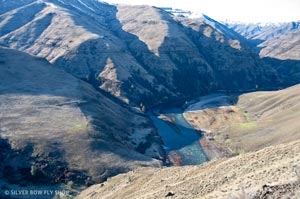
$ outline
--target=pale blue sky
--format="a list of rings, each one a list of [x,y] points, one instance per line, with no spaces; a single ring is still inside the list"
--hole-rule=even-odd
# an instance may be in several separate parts
[[[211,17],[217,20],[223,20],[227,19],[235,21],[250,22],[280,22],[285,21],[300,20],[300,0],[102,0],[110,3],[129,4],[139,5],[144,4],[158,6],[165,6],[190,10],[206,14]]]

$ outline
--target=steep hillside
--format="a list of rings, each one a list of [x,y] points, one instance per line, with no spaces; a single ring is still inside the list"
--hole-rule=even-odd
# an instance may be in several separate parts
[[[188,28],[188,33],[198,48],[205,58],[206,61],[212,66],[218,86],[217,86],[219,90],[235,91],[245,90],[249,90],[257,88],[270,88],[278,86],[278,78],[275,70],[261,62],[256,54],[252,52],[250,48],[246,44],[241,36],[230,30],[225,26],[206,16],[199,19],[192,19],[180,18],[178,19],[184,26]],[[276,82],[273,85],[269,82]]]
[[[75,184],[86,185],[103,180],[109,176],[141,166],[160,166],[164,158],[164,154],[161,143],[156,131],[144,115],[117,104],[99,93],[87,83],[77,79],[60,69],[55,68],[45,60],[12,50],[0,47],[0,141],[1,149],[0,178],[9,182],[21,184],[25,182],[40,183],[66,183],[71,180]]]
[[[4,190],[17,190],[33,185],[39,189],[49,185],[77,190],[110,179],[103,184],[94,186],[82,193],[78,198],[230,198],[245,194],[258,198],[263,194],[298,197],[300,184],[299,156],[300,142],[288,143],[300,139],[299,129],[300,109],[300,85],[283,90],[278,89],[300,82],[299,23],[290,23],[256,29],[252,27],[230,28],[204,15],[193,19],[173,14],[162,9],[149,6],[110,5],[99,0],[0,0],[0,193],[0,198],[6,198]],[[158,125],[150,120],[151,116],[160,118],[164,125],[162,130],[173,129],[169,135],[186,131],[181,137],[193,135],[193,139],[180,140],[179,148],[199,163],[197,154],[201,154],[201,162],[207,160],[199,143],[199,132],[204,131],[205,144],[213,146],[227,155],[242,154],[233,158],[215,160],[202,166],[188,167],[158,168],[170,162],[185,163],[174,150],[167,161],[168,146],[162,142]],[[227,93],[200,97],[201,102],[188,106],[184,117],[197,131],[187,124],[180,111],[168,114],[154,108],[177,104],[214,92]],[[270,92],[256,92],[235,96],[231,93],[242,93],[259,90],[279,90]],[[115,175],[129,171],[133,172],[110,178]],[[176,126],[171,123],[183,121]],[[149,110],[149,115],[144,114]]]
[[[300,60],[300,22],[294,24],[292,29],[290,29],[290,32],[275,36],[266,40],[257,46],[261,49],[260,52],[260,56],[263,57],[269,57],[276,58],[282,60]],[[285,30],[287,29],[282,28]],[[279,33],[281,30],[280,28]]]
[[[148,47],[153,53],[159,55],[158,62],[148,61],[153,60],[148,53],[142,53],[140,60],[146,65],[154,69],[153,72],[163,70],[168,70],[173,73],[168,73],[161,71],[159,75],[165,74],[162,79],[170,79],[169,81],[178,88],[179,92],[185,96],[193,95],[195,96],[217,89],[235,90],[242,89],[253,89],[258,84],[262,87],[266,87],[271,86],[270,81],[275,82],[274,86],[279,83],[275,72],[272,68],[265,66],[251,50],[238,39],[242,38],[237,34],[213,20],[207,17],[196,19],[190,19],[182,17],[171,16],[166,12],[149,7],[138,7],[120,6],[118,9],[118,18],[121,22],[124,30],[138,36]],[[137,47],[133,46],[132,51],[136,51]],[[241,76],[246,77],[241,80]],[[188,77],[189,81],[185,81]]]
[[[267,57],[276,58],[281,60],[285,60],[289,59],[294,60],[300,60],[299,48],[300,44],[300,22],[285,22],[287,23],[269,24],[249,24],[231,23],[227,24],[228,27],[247,38],[252,45],[257,47],[259,51],[261,57]]]
[[[300,139],[300,135],[299,131],[300,127],[299,121],[300,117],[300,86],[298,85],[283,90],[268,92],[256,92],[245,94],[238,96],[237,102],[231,97],[224,95],[221,97],[216,97],[212,96],[209,101],[201,106],[197,105],[193,105],[184,115],[191,124],[197,128],[206,131],[209,139],[228,149],[233,152],[242,153],[246,151],[252,151],[276,144],[284,143]]]
[[[13,10],[8,11],[1,15],[1,36],[0,41],[2,45],[45,58],[52,63],[55,63],[67,71],[80,78],[88,81],[96,87],[102,88],[108,92],[118,97],[124,101],[128,101],[127,97],[121,88],[127,84],[133,98],[141,93],[149,93],[147,85],[152,83],[154,78],[145,71],[126,50],[126,45],[110,31],[107,22],[115,18],[116,8],[110,5],[91,0],[82,3],[82,1],[54,1],[35,1],[29,4],[23,5]],[[133,79],[134,74],[138,74],[140,78],[134,82]],[[3,2],[3,4],[9,4],[9,2]],[[132,85],[129,83],[133,81]]]
[[[292,84],[299,83],[300,77],[300,30],[299,21],[294,22],[274,24],[249,24],[231,23],[227,24],[228,27],[242,35],[248,39],[248,44],[252,47],[254,51],[259,53],[260,57],[266,58],[263,60],[275,69],[279,74],[281,78],[284,82],[288,82]]]
[[[114,177],[99,185],[95,185],[82,192],[76,199],[140,199],[173,198],[190,199],[194,198],[205,199],[210,199],[214,198],[219,199],[258,199],[287,198],[296,199],[300,197],[299,161],[300,157],[299,153],[300,147],[300,142],[294,142],[289,144],[270,147],[257,152],[242,155],[227,159],[221,159],[198,166],[177,167],[158,169],[141,169]]]
[[[27,1],[15,1],[10,7],[9,1],[1,1],[2,7],[0,18],[0,45],[19,50],[45,58],[68,72],[117,97],[126,103],[151,105],[168,100],[196,96],[219,89],[233,90],[249,90],[257,87],[262,88],[277,87],[280,82],[275,71],[269,66],[264,64],[240,39],[237,34],[207,17],[196,20],[191,20],[174,16],[160,9],[147,6],[113,6],[93,0],[82,1],[78,0],[70,1],[57,0]],[[191,81],[186,81],[187,77]]]

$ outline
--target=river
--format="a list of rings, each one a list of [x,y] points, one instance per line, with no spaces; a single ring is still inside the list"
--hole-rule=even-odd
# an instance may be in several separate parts
[[[172,124],[162,119],[155,114],[151,114],[150,117],[160,134],[164,143],[164,147],[166,151],[169,155],[174,153],[180,157],[180,165],[197,165],[207,161],[206,157],[199,142],[200,138],[201,138],[199,134],[192,126],[187,123],[183,116],[183,112],[179,109],[171,109],[162,110],[159,112],[165,115],[172,119]]]

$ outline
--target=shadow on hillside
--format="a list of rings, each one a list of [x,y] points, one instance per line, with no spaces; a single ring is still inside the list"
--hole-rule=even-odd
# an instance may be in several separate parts
[[[117,16],[117,7],[110,5],[92,1],[88,1],[85,3],[94,8],[94,12],[85,7],[78,9],[69,5],[65,5],[56,0],[52,0],[58,4],[73,11],[73,18],[76,24],[84,28],[88,31],[100,36],[99,27],[104,27],[104,32],[116,37],[118,41],[112,40],[107,40],[101,38],[87,41],[81,44],[77,50],[76,56],[79,56],[72,61],[62,57],[55,62],[62,67],[68,72],[92,84],[96,89],[121,104],[121,101],[116,99],[113,95],[99,88],[100,85],[107,84],[107,90],[109,86],[120,88],[123,92],[122,94],[126,96],[135,104],[142,102],[149,106],[155,104],[164,102],[163,98],[169,101],[175,101],[179,98],[191,99],[206,94],[215,92],[219,90],[230,92],[237,92],[261,90],[275,90],[278,88],[286,87],[298,83],[297,78],[290,78],[282,77],[281,69],[278,76],[273,69],[279,69],[273,63],[286,65],[285,62],[280,62],[280,60],[272,59],[267,61],[261,60],[257,54],[253,53],[246,47],[242,45],[242,50],[236,49],[232,47],[228,44],[231,37],[240,39],[241,36],[215,21],[216,27],[223,31],[225,28],[231,34],[222,41],[215,38],[219,30],[213,30],[210,37],[204,35],[205,29],[211,26],[200,21],[195,20],[193,24],[199,27],[197,31],[192,28],[193,25],[183,26],[180,22],[176,21],[168,14],[162,11],[162,18],[170,24],[172,24],[182,30],[189,40],[186,42],[195,44],[192,49],[187,46],[178,38],[166,36],[158,51],[160,55],[156,55],[148,49],[147,45],[135,35],[123,30],[122,25]],[[110,80],[97,77],[103,69],[109,57],[113,62],[118,63],[126,54],[130,54],[130,58],[138,63],[150,74],[155,77],[157,81],[154,86],[141,78],[139,73],[131,74],[132,78],[119,83],[110,82]],[[171,96],[165,92],[158,92],[154,87],[158,85],[163,85],[177,95]],[[114,50],[98,48],[108,46],[110,41],[118,46],[119,39],[123,41],[119,50]],[[137,89],[132,89],[132,85],[140,85],[149,90],[151,94],[143,94],[138,92]],[[164,68],[169,66],[165,63],[174,65],[176,69],[170,72],[166,72]],[[172,76],[173,83],[168,81],[169,76]],[[175,90],[171,87],[175,84]],[[297,62],[287,64],[292,65]],[[287,73],[292,75],[292,72]]]
[[[109,132],[111,127],[120,121],[107,121],[109,119],[102,117],[101,111],[106,110],[101,107],[106,105],[101,105],[101,95],[91,99],[87,96],[82,97],[84,99],[93,101],[81,102],[82,98],[75,96],[71,93],[62,91],[68,88],[69,85],[65,85],[53,82],[51,78],[47,84],[58,86],[52,88],[45,87],[44,83],[41,85],[37,85],[33,82],[27,83],[28,80],[23,78],[29,77],[24,74],[24,76],[20,77],[19,82],[25,81],[29,89],[23,89],[23,84],[22,89],[18,88],[15,90],[11,90],[5,89],[0,92],[34,95],[41,95],[62,96],[74,100],[74,105],[79,107],[86,116],[92,120],[92,124],[98,132],[89,132],[88,137],[92,140],[89,145],[92,152],[94,153],[107,151],[116,156],[121,157],[122,160],[128,160],[128,167],[131,166],[129,162],[144,161],[152,161],[152,159],[139,153],[135,153],[125,147],[122,138],[123,137],[117,138],[113,136],[113,132]],[[127,33],[121,29],[121,24],[118,24],[116,18],[116,9],[112,6],[104,5],[111,8],[107,13],[103,12],[101,8],[102,3],[97,14],[105,18],[104,23],[110,23],[109,27],[112,34],[122,34],[124,38],[128,38],[128,40],[135,40],[140,49],[145,53],[151,54],[154,60],[156,60],[155,55],[147,49],[146,45],[135,36]],[[91,84],[99,91],[104,94],[116,103],[123,104],[114,97],[98,88],[102,80],[100,80],[98,84],[95,80],[100,72],[104,67],[104,62],[100,63],[103,65],[95,71],[92,65],[95,61],[94,56],[90,61],[85,63],[88,70],[87,75],[88,77],[84,80]],[[81,45],[77,50],[82,50],[83,52],[86,48],[90,49],[95,57],[102,53],[101,49],[98,51],[94,51],[93,46],[93,42],[99,42],[96,40],[89,40]],[[78,26],[82,26],[92,33],[99,34],[99,33],[89,26],[90,23],[86,25],[82,23],[81,16],[79,11],[79,15],[73,15],[74,20]],[[105,177],[111,176],[115,172],[124,172],[128,170],[124,168],[124,165],[119,165],[114,169],[117,171],[110,170]],[[116,52],[107,52],[101,59],[105,60],[110,57],[113,59]],[[47,74],[51,72],[50,69],[49,71],[41,74],[40,78],[48,79]],[[130,129],[132,124],[128,123],[128,129],[117,129],[117,130],[126,134],[126,130]],[[81,135],[74,135],[74,139],[82,140]],[[104,142],[112,143],[112,146],[102,144]],[[89,17],[93,17],[92,15],[87,17],[87,21],[98,21],[96,20],[89,20]],[[64,58],[61,58],[57,63],[62,63]],[[95,26],[104,26],[100,23],[96,23]],[[140,80],[136,80],[141,84],[146,84]],[[130,47],[126,46],[126,50],[130,50]],[[127,108],[124,112],[131,112]],[[81,145],[85,145],[85,141],[83,140]],[[108,123],[103,125],[104,120]],[[61,81],[58,76],[56,80]],[[117,33],[113,31],[121,30]],[[5,64],[5,59],[1,64]],[[121,86],[126,86],[126,81],[125,83]],[[150,92],[153,89],[149,87]],[[67,77],[64,81],[68,81]],[[142,162],[136,164],[143,164]],[[143,166],[150,166],[146,164]],[[120,57],[122,57],[122,52]],[[1,90],[2,85],[0,85]]]
[[[14,147],[20,149],[20,153],[6,153],[17,154],[2,160],[3,168],[0,163],[0,173],[13,160],[23,165],[20,169],[7,167],[9,171],[19,174],[21,179],[30,177],[31,164],[35,163],[38,167],[44,167],[48,170],[38,170],[38,172],[47,173],[47,177],[37,177],[36,181],[43,179],[42,183],[50,183],[54,180],[65,183],[70,180],[80,184],[91,183],[91,177],[99,182],[118,172],[127,172],[129,167],[133,169],[133,164],[145,166],[150,166],[145,162],[152,162],[151,158],[133,151],[124,140],[131,132],[134,121],[129,120],[132,115],[129,109],[124,109],[110,102],[101,95],[94,91],[92,87],[83,82],[77,85],[77,79],[61,70],[54,68],[45,60],[12,50],[0,48],[0,75],[1,79],[0,86],[0,102],[1,106],[0,129],[1,135],[9,139],[9,144],[14,143]],[[74,122],[74,130],[67,127],[72,118],[66,118],[66,125],[53,123],[54,130],[49,125],[45,130],[45,120],[57,117],[61,117],[65,110],[74,111],[76,117],[77,106],[91,123],[83,129],[76,129],[78,124]],[[106,171],[104,176],[99,170],[103,165],[107,153],[116,158],[116,162],[125,162],[120,164],[113,162],[111,168]],[[35,150],[35,155],[23,152],[32,143]],[[90,164],[85,164],[86,159],[90,160]],[[23,64],[13,64],[13,60]],[[44,112],[49,110],[49,116]],[[27,121],[23,126],[21,121]],[[92,170],[94,176],[89,176]],[[7,110],[10,114],[5,116]],[[53,173],[48,175],[50,169]],[[76,161],[72,160],[76,155]],[[120,112],[125,115],[120,116]]]
[[[78,49],[80,57],[76,59],[86,59],[86,64],[83,70],[88,76],[85,80],[91,84],[100,92],[106,93],[98,87],[107,80],[98,78],[98,76],[105,66],[105,61],[109,58],[115,61],[122,59],[122,55],[129,53],[141,66],[158,80],[160,84],[166,85],[170,89],[163,68],[166,64],[162,58],[170,60],[173,65],[176,66],[176,70],[168,74],[173,76],[173,83],[176,87],[175,92],[181,93],[172,101],[192,99],[205,94],[221,91],[228,93],[240,93],[259,90],[274,90],[292,85],[296,83],[296,79],[285,79],[281,82],[282,73],[278,76],[273,70],[272,60],[265,61],[260,59],[258,55],[250,51],[247,47],[241,46],[247,50],[235,49],[229,45],[230,38],[225,37],[223,42],[219,41],[213,36],[209,37],[204,35],[205,28],[211,26],[196,21],[196,26],[198,22],[199,30],[197,31],[190,27],[184,26],[167,15],[163,16],[165,20],[183,30],[187,37],[195,46],[191,49],[181,49],[186,46],[177,38],[166,37],[158,50],[159,56],[148,50],[148,46],[135,35],[123,30],[121,22],[117,19],[117,8],[113,6],[99,4],[97,8],[96,15],[84,16],[91,21],[102,21],[97,25],[106,27],[107,32],[121,39],[126,45],[122,47],[120,51],[110,51],[96,48],[99,42],[105,42],[105,40],[96,39],[87,41],[81,44]],[[132,99],[136,102],[142,101],[149,105],[153,105],[163,97],[158,93],[149,85],[142,81],[138,74],[133,74],[133,79],[124,82],[119,86],[127,92],[131,97],[135,95],[135,91],[129,89],[131,81],[135,81],[149,89],[152,93],[152,95],[139,96],[139,99]],[[74,15],[73,18],[76,24],[83,27],[94,34],[99,34],[94,27],[83,23],[77,17],[84,13],[78,10],[78,15]],[[76,71],[71,71],[68,67],[73,64],[72,60],[66,60],[62,57],[57,62],[69,72],[76,75]],[[92,54],[99,57],[98,66],[95,62],[95,57],[84,57],[88,54]],[[222,104],[211,104],[210,108],[222,106]],[[217,30],[213,30],[211,35],[218,34]],[[107,93],[111,99],[115,99],[115,97]],[[171,101],[170,97],[166,105]],[[105,46],[110,43],[104,43]]]
[[[300,59],[299,61],[295,60],[282,60],[271,58],[263,58],[262,60],[267,64],[269,65],[277,71],[283,82],[282,81],[281,87],[286,87],[300,83]]]
[[[0,37],[13,31],[23,26],[28,23],[34,19],[36,14],[43,10],[46,6],[43,4],[34,4],[30,6],[25,6],[20,9],[6,22],[4,27],[0,29]]]
[[[79,46],[77,50],[81,56],[75,59],[85,61],[77,63],[62,57],[56,63],[76,77],[78,66],[86,76],[80,77],[92,85],[97,90],[116,103],[126,105],[112,95],[98,88],[106,79],[98,79],[99,74],[103,69],[107,59],[110,58],[114,61],[121,61],[123,55],[129,53],[150,74],[156,77],[157,83],[164,85],[169,89],[179,94],[172,100],[185,100],[223,89],[229,93],[259,90],[272,90],[299,83],[300,61],[283,61],[272,59],[259,60],[258,55],[242,52],[227,45],[228,40],[222,43],[218,41],[213,37],[207,37],[203,34],[204,26],[198,31],[186,27],[176,22],[170,17],[164,19],[183,29],[189,40],[195,44],[195,48],[187,50],[182,50],[179,42],[176,38],[166,37],[159,49],[160,56],[156,56],[138,37],[123,30],[122,25],[117,18],[117,9],[113,6],[93,2],[96,14],[85,15],[79,10],[72,16],[76,24],[95,34],[99,35],[98,28],[92,28],[91,25],[106,28],[108,33],[120,38],[126,44],[121,49],[125,52],[105,52],[100,48],[94,48],[100,43],[106,45],[105,40],[98,39],[86,41]],[[100,114],[107,109],[102,109],[101,94],[91,99],[88,95],[84,98],[90,101],[78,105],[87,118],[91,118],[93,124],[97,132],[89,132],[87,137],[92,140],[88,144],[91,151],[99,156],[94,155],[92,162],[98,162],[102,157],[100,152],[107,151],[127,161],[151,161],[151,159],[138,153],[131,154],[130,150],[121,150],[125,148],[122,141],[122,137],[118,138],[112,135],[109,127],[113,126],[120,121],[108,121]],[[56,89],[45,89],[40,85],[30,82],[27,88],[11,91],[3,89],[6,85],[0,84],[1,93],[9,93],[37,95],[48,95],[68,97],[79,101],[83,99],[64,91],[69,85],[57,84]],[[157,92],[153,87],[145,82],[138,74],[132,74],[133,78],[120,84],[121,89],[128,91],[128,96],[134,96],[137,91],[129,89],[133,81],[150,90],[151,95],[136,96],[135,102],[144,102],[149,105],[161,102],[165,95]],[[176,66],[176,70],[166,75],[173,75],[175,90],[170,86],[163,69],[165,63],[162,57],[167,58]],[[183,148],[200,138],[195,136],[184,141],[180,139],[176,140],[178,144],[177,149]],[[77,149],[84,145],[83,138],[78,135],[74,135],[73,140],[69,140]],[[111,173],[107,173],[106,177],[122,172],[128,171],[121,165],[117,165]],[[284,82],[279,81],[278,77],[269,69],[267,64],[278,70]],[[21,84],[25,77],[25,73],[16,83]],[[251,63],[242,57],[253,57]],[[52,70],[40,74],[47,80],[46,74]],[[191,129],[181,125],[184,131]],[[125,129],[117,129],[121,132],[126,133]],[[84,57],[90,53],[92,57]],[[111,145],[102,143],[118,143]],[[5,64],[5,59],[2,64],[0,60],[0,65]],[[89,21],[86,25],[83,21]],[[193,59],[199,57],[204,59]],[[218,104],[214,107],[222,106]],[[85,16],[86,20],[82,20]]]
[[[129,97],[131,102],[136,105],[142,102],[145,104],[152,104],[157,101],[161,101],[166,96],[164,91],[158,92],[156,87],[160,84],[163,84],[167,89],[171,89],[168,84],[161,67],[163,63],[161,59],[148,49],[147,45],[136,36],[123,30],[122,25],[117,18],[117,8],[114,6],[98,3],[96,9],[95,15],[84,15],[84,13],[78,10],[73,14],[73,18],[76,24],[84,28],[90,32],[101,36],[100,34],[109,34],[111,38],[104,36],[104,38],[94,39],[86,41],[79,46],[77,50],[76,56],[73,60],[69,60],[62,57],[57,60],[56,64],[63,68],[68,72],[90,83],[99,91],[114,100],[115,97],[103,89],[98,90],[100,86],[106,84],[119,88],[124,91],[122,95]],[[99,77],[99,75],[103,70],[107,60],[109,59],[120,68],[127,63],[121,63],[124,56],[126,60],[133,60],[145,69],[148,73],[156,78],[158,84],[152,85],[141,77],[141,73],[128,63],[133,70],[132,77],[117,84],[103,77]],[[132,89],[132,84],[136,87],[142,86],[153,94],[151,96],[146,93],[141,93],[136,89]],[[82,17],[86,17],[86,21],[96,22],[92,24],[87,24],[83,23]],[[104,28],[102,33],[99,33],[95,27],[97,25]],[[120,48],[111,50],[109,47],[111,43]],[[79,63],[74,68],[74,63],[78,63]]]

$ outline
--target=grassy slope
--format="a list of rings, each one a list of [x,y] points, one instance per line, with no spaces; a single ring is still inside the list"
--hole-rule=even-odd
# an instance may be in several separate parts
[[[230,106],[204,110],[195,112],[185,113],[187,120],[197,128],[211,131],[215,139],[219,144],[229,147],[232,151],[236,152],[253,151],[268,146],[300,139],[300,132],[299,134],[300,125],[299,121],[300,117],[300,86],[298,85],[283,90],[270,92],[256,92],[240,95],[237,104],[234,106]]]
[[[227,159],[221,159],[209,162],[199,166],[174,167],[159,169],[139,169],[136,171],[114,177],[102,184],[93,186],[81,193],[76,199],[121,199],[148,199],[165,198],[169,192],[174,194],[173,198],[189,199],[194,198],[211,198],[222,199],[245,198],[252,197],[262,190],[262,186],[266,184],[292,186],[292,183],[299,187],[299,181],[295,171],[299,170],[296,165],[299,165],[299,158],[300,142],[296,142],[287,144],[269,147],[257,152],[253,152]],[[300,196],[299,190],[295,189],[290,189],[284,194],[278,194],[276,198],[284,198],[284,196],[295,194],[292,198],[296,198]]]
[[[56,68],[43,59],[31,56],[27,54],[0,47],[0,141],[8,140],[8,153],[3,147],[1,152],[5,151],[4,158],[0,165],[0,175],[2,179],[2,167],[12,166],[16,175],[20,168],[30,169],[24,175],[30,175],[31,166],[43,167],[46,174],[51,176],[49,182],[57,180],[51,175],[65,175],[64,169],[74,170],[88,176],[93,176],[93,180],[99,181],[106,177],[121,172],[127,171],[137,165],[159,165],[158,161],[149,157],[159,155],[160,151],[158,143],[153,139],[153,145],[144,146],[147,156],[139,153],[135,150],[139,145],[143,145],[147,138],[155,135],[149,121],[143,116],[135,113],[113,102],[109,99],[95,91],[90,85]],[[6,177],[11,177],[20,182],[19,178],[10,176],[5,172]],[[69,180],[67,176],[65,179],[58,179],[58,181]],[[133,137],[139,137],[133,144]]]
[[[278,36],[280,37],[271,38],[257,46],[263,49],[260,52],[260,56],[263,57],[271,57],[283,60],[287,60],[290,59],[295,60],[299,60],[300,58],[298,47],[300,43],[300,34],[299,30],[282,35]]]
[[[246,124],[246,128],[238,128],[237,131],[232,131],[232,136],[241,137],[241,145],[245,145],[247,151],[248,150],[260,148],[271,145],[300,139],[300,135],[299,131],[300,127],[300,86],[298,85],[284,90],[273,92],[260,92],[247,94],[240,96],[237,106],[242,110],[249,112],[244,114],[249,118]]]
[[[151,105],[177,97],[184,98],[214,90],[215,88],[236,90],[245,89],[253,89],[258,82],[263,87],[277,86],[278,80],[276,72],[270,67],[263,64],[257,55],[253,54],[247,46],[242,44],[237,36],[233,36],[231,31],[213,22],[201,19],[175,18],[160,9],[147,6],[113,6],[92,0],[87,0],[83,2],[93,9],[84,6],[79,0],[68,1],[50,0],[52,1],[40,0],[24,6],[22,2],[18,9],[10,10],[5,8],[20,1],[14,0],[13,2],[3,1],[1,9],[4,13],[0,17],[0,45],[15,49],[45,58],[49,61],[63,68],[68,72],[82,79],[87,78],[90,83],[107,91],[125,102],[137,104],[141,102],[147,105]]]

